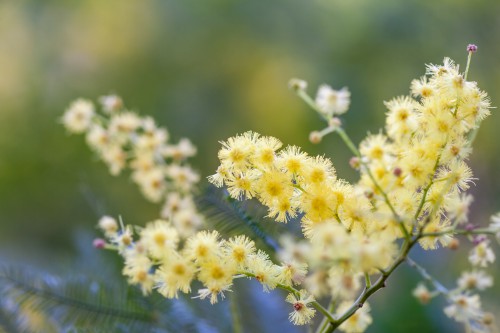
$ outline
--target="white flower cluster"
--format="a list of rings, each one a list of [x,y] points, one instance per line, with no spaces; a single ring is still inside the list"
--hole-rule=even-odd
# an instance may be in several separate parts
[[[161,213],[162,217],[169,218],[178,230],[181,236],[187,237],[195,232],[201,226],[203,219],[196,209],[192,194],[200,178],[199,174],[190,167],[186,160],[196,154],[196,149],[188,139],[181,139],[176,145],[169,142],[169,132],[164,128],[158,127],[152,117],[141,117],[135,113],[126,109],[120,97],[113,95],[100,97],[101,112],[99,112],[91,101],[79,99],[72,103],[62,117],[62,121],[67,130],[72,133],[85,134],[87,143],[108,166],[111,174],[117,175],[127,168],[131,169],[131,177],[146,198],[154,203],[165,202]]]

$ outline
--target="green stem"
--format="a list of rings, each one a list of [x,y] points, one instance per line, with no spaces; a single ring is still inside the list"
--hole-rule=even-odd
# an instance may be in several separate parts
[[[479,228],[477,229],[469,230],[461,229],[459,230],[455,229],[451,229],[445,230],[438,232],[422,233],[420,237],[420,238],[427,237],[433,237],[440,236],[448,234],[463,235],[483,235],[487,234],[491,235],[495,235],[497,232],[494,231],[487,228]]]
[[[318,108],[314,100],[303,90],[298,90],[297,93],[298,96],[309,106],[321,116],[324,120],[328,122],[329,119],[325,116],[323,112]]]
[[[243,328],[241,320],[240,312],[239,311],[237,302],[237,298],[233,290],[233,293],[230,293],[230,300],[229,298],[230,304],[230,308],[232,320],[233,333],[243,333]]]
[[[464,75],[464,80],[467,80],[467,78],[469,70],[470,65],[473,52],[471,51],[469,51],[467,61],[466,69]]]
[[[318,327],[316,331],[316,333],[321,333],[328,327],[329,323],[329,321],[327,317],[324,317]],[[329,304],[328,310],[331,314],[332,313],[335,307],[336,302],[335,298],[332,298]]]
[[[371,286],[371,282],[370,277],[368,273],[366,273],[364,274],[365,280],[365,282],[366,288],[370,288]]]

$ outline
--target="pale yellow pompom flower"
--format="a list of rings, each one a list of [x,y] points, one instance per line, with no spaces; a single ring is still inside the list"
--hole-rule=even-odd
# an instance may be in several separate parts
[[[217,300],[217,295],[225,290],[228,290],[232,284],[233,277],[237,271],[234,261],[230,260],[222,260],[219,258],[213,258],[202,263],[199,268],[198,279],[206,286],[208,290],[211,297],[211,304],[215,303]]]
[[[248,267],[248,271],[263,285],[263,290],[266,292],[275,289],[278,283],[279,267],[275,265],[269,260],[269,256],[264,252],[262,250],[258,250],[256,254],[252,255],[247,262]]]
[[[95,113],[94,105],[91,101],[83,99],[78,99],[71,104],[64,114],[62,118],[62,122],[65,127],[69,131],[73,133],[82,133],[86,131],[90,126]]]
[[[190,258],[200,263],[219,257],[221,250],[221,243],[219,239],[219,233],[214,230],[210,232],[208,231],[202,231],[193,236],[188,239],[184,248],[184,253]]]
[[[148,251],[153,258],[161,259],[170,257],[177,248],[179,240],[179,236],[177,231],[170,223],[165,220],[157,220],[147,224],[145,228],[141,230],[140,234],[142,243],[147,247]]]
[[[291,293],[287,295],[286,301],[292,304],[293,310],[289,315],[290,321],[295,325],[304,325],[310,323],[316,312],[317,311],[308,305],[315,299],[304,290],[300,290],[299,295],[296,295]]]
[[[155,274],[156,286],[158,292],[167,298],[177,298],[179,290],[185,293],[191,292],[191,282],[196,272],[196,269],[192,262],[176,254],[169,258],[167,262],[161,265],[157,270]]]
[[[307,153],[301,151],[300,147],[294,146],[289,146],[279,152],[279,157],[277,161],[278,167],[297,176],[303,176],[304,174],[308,156]]]
[[[254,242],[243,235],[239,235],[231,238],[224,243],[222,248],[225,255],[233,260],[239,268],[245,267],[250,256],[254,254],[256,250]]]
[[[99,219],[98,226],[105,234],[108,238],[115,236],[118,230],[118,225],[117,220],[112,217],[108,216],[104,216]]]
[[[336,90],[332,89],[329,85],[323,84],[318,89],[315,101],[320,111],[325,115],[331,117],[335,115],[339,115],[344,113],[348,110],[350,103],[350,94],[349,90],[345,87],[340,90]]]

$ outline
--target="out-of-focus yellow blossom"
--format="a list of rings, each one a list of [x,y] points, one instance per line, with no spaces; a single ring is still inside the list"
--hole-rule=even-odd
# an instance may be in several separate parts
[[[353,333],[364,332],[368,326],[372,323],[372,318],[370,314],[370,307],[368,303],[364,303],[361,308],[348,319],[340,325],[339,329],[347,333]],[[352,302],[342,302],[337,309],[337,314],[342,314],[351,306]]]
[[[169,132],[164,128],[159,127],[151,117],[141,117],[135,113],[126,109],[121,98],[115,95],[110,95],[99,98],[100,110],[96,110],[92,102],[83,99],[79,99],[72,103],[62,117],[62,122],[70,133],[85,133],[87,143],[91,148],[107,165],[112,175],[117,175],[126,169],[130,169],[132,179],[139,187],[145,198],[156,203],[169,201],[169,195],[178,195],[182,201],[193,202],[192,194],[200,178],[197,172],[186,163],[186,159],[195,155],[196,149],[188,139],[181,139],[177,145],[169,142]],[[203,217],[198,213],[194,204],[182,204],[175,213],[164,209],[162,213],[163,217],[168,217],[173,225],[179,229],[179,235],[185,238],[195,233],[200,227],[203,222]]]

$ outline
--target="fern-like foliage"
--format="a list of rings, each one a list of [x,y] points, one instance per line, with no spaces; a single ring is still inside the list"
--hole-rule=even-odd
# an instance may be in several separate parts
[[[0,268],[0,293],[2,297],[0,301],[0,332],[138,332],[198,332],[194,320],[190,316],[190,312],[180,308],[182,300],[174,304],[158,296],[143,297],[136,289],[119,282],[109,283],[99,282],[80,276],[68,276],[60,277],[37,271],[33,268],[5,265]]]
[[[238,234],[245,234],[264,245],[270,252],[275,252],[279,249],[279,245],[273,236],[277,234],[276,227],[277,223],[269,223],[265,226],[257,221],[263,220],[264,213],[261,205],[250,201],[242,202],[236,200],[230,197],[228,192],[224,189],[220,190],[214,187],[209,187],[206,191],[205,196],[199,199],[200,210],[207,216],[211,224],[211,228],[219,231],[225,235],[230,236]]]

